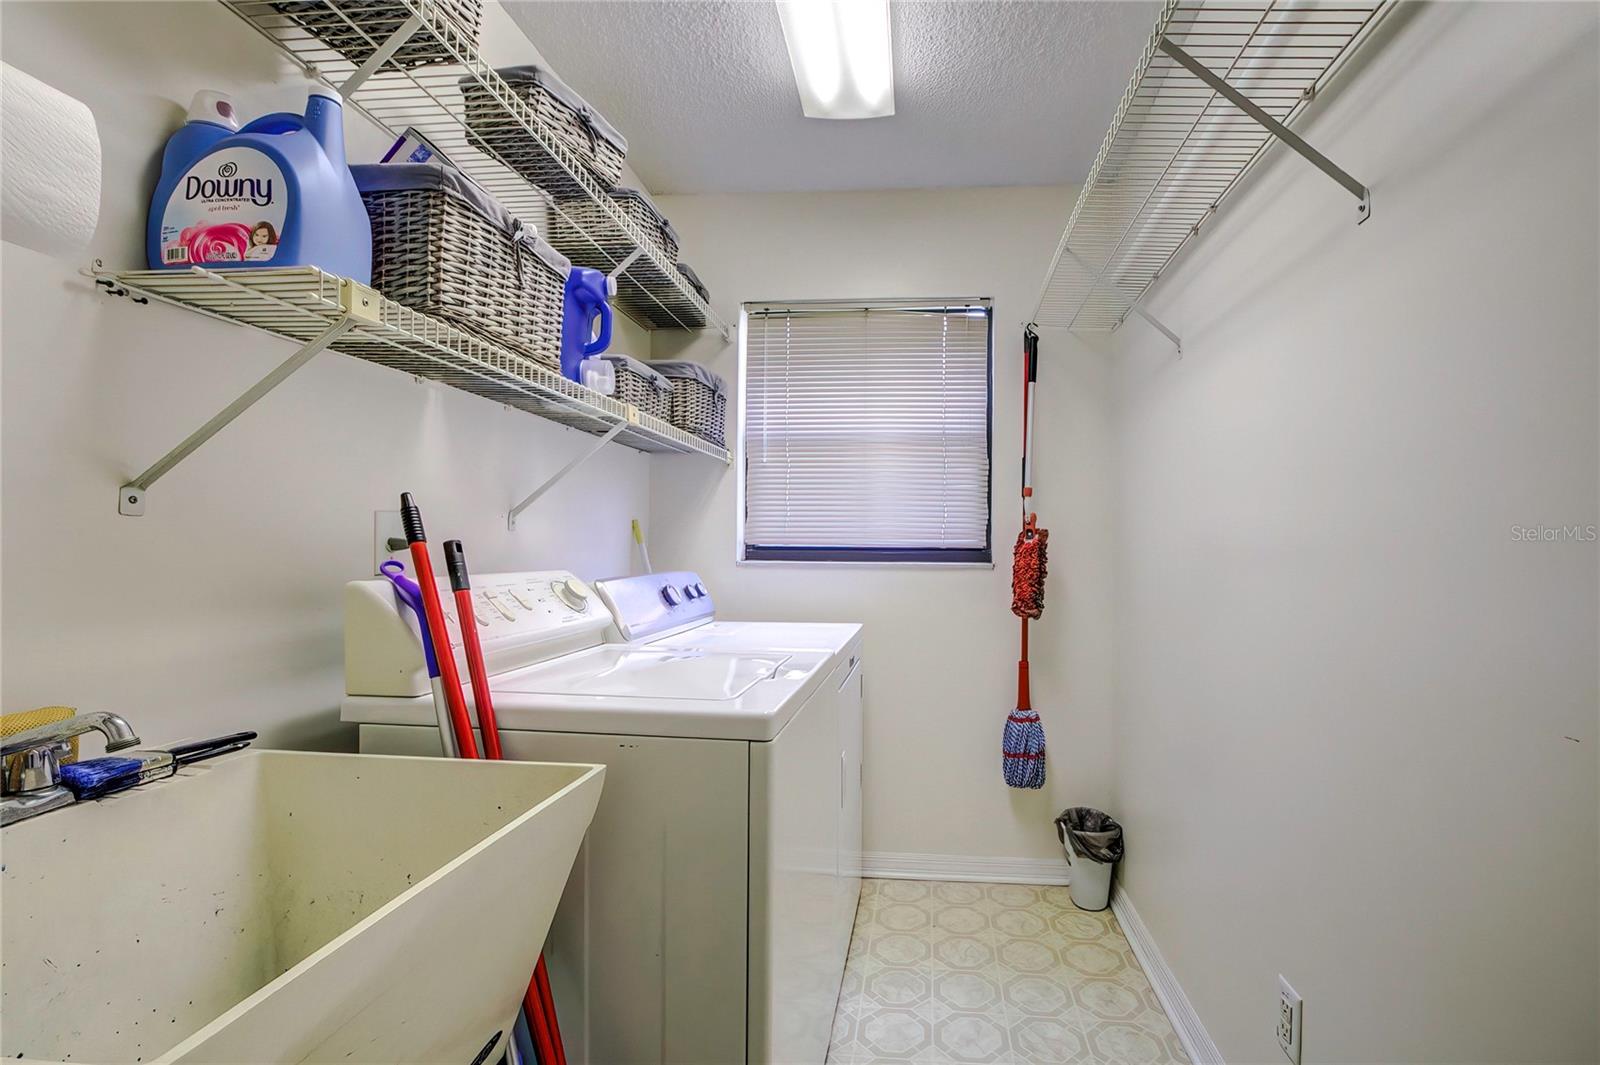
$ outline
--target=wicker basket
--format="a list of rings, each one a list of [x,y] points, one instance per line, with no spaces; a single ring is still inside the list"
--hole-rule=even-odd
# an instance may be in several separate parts
[[[372,286],[400,304],[439,318],[559,371],[561,329],[568,262],[457,171],[433,164],[382,164],[351,167],[371,222],[373,241]]]
[[[281,0],[272,6],[356,65],[362,65],[382,43],[412,16],[405,4],[389,0]],[[482,20],[482,0],[428,0],[424,9],[430,28],[421,30],[398,49],[390,62],[403,68],[458,62],[455,56],[438,41],[439,34],[429,29],[449,27],[476,48]]]
[[[679,273],[690,285],[702,301],[709,303],[709,292],[695,271],[687,263],[679,262],[675,264]]]
[[[725,446],[725,420],[727,401],[726,385],[722,378],[700,364],[686,361],[652,363],[653,368],[670,380],[672,387],[669,420],[675,426],[720,446]]]
[[[536,66],[518,66],[495,71],[508,87],[534,111],[534,120],[548,136],[573,155],[605,188],[619,182],[627,149],[626,139],[574,92],[546,69]],[[585,188],[574,178],[565,165],[548,152],[475,75],[460,79],[466,121],[470,130],[512,169],[557,197],[588,197]]]
[[[676,231],[653,203],[642,192],[624,187],[614,187],[612,191],[612,198],[635,223],[642,228],[669,261],[676,261],[680,245]]]
[[[585,196],[578,199],[558,201],[556,215],[551,226],[551,242],[576,262],[607,268],[633,252],[636,242],[614,220],[603,206]],[[670,261],[675,261],[679,246],[677,233],[648,197],[634,189],[618,186],[611,189],[611,200],[643,230],[647,241]]]
[[[605,354],[604,358],[613,365],[616,381],[615,398],[638,408],[641,412],[666,420],[670,418],[673,385],[668,379],[649,365],[624,354]]]

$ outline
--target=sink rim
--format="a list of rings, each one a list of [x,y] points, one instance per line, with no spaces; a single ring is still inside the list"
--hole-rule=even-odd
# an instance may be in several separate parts
[[[565,785],[456,856],[262,986],[155,1059],[152,1065],[160,1065],[180,1059],[286,984],[371,927],[427,888],[441,880],[476,854],[486,849],[544,810],[597,776],[603,776],[606,766],[594,763],[498,761],[458,759],[453,761],[485,765],[530,767],[537,766],[582,767],[583,771]],[[309,752],[265,750],[243,751],[226,759],[230,761],[247,756],[258,757],[378,758],[437,766],[442,762],[439,758],[426,756],[360,754],[351,752]]]

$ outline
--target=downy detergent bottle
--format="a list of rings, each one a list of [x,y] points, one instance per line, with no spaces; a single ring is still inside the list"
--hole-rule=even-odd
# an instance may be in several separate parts
[[[221,93],[201,92],[194,98],[186,124],[173,135],[164,152],[161,178],[154,193],[147,228],[147,259],[152,269],[312,266],[368,284],[371,276],[371,232],[368,217],[345,160],[341,100],[331,87],[312,86],[304,115],[274,112],[238,129],[231,103]]]

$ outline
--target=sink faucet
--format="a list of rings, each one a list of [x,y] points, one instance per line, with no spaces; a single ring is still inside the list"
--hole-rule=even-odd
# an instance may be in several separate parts
[[[0,742],[0,761],[3,765],[3,774],[0,778],[0,825],[9,824],[72,804],[75,800],[71,792],[60,783],[59,762],[69,740],[93,730],[105,736],[107,753],[135,746],[141,741],[126,720],[112,712],[92,712],[71,717],[18,733]]]

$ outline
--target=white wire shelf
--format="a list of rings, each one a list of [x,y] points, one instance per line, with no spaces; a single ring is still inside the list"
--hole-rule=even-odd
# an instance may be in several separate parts
[[[726,449],[561,376],[558,372],[381,296],[369,288],[312,267],[217,270],[193,267],[185,271],[91,271],[97,283],[114,294],[146,297],[261,330],[308,347],[344,321],[348,330],[325,343],[333,350],[455,387],[594,435],[605,435],[640,452],[702,454],[727,463]],[[360,314],[351,314],[352,294],[359,296]]]
[[[1091,332],[1116,330],[1130,313],[1145,314],[1138,305],[1173,260],[1275,140],[1299,141],[1291,132],[1274,133],[1186,67],[1179,56],[1188,55],[1284,127],[1292,127],[1294,119],[1367,38],[1393,0],[1168,0],[1072,211],[1044,283],[1034,317],[1035,324]],[[1363,198],[1351,221],[1366,219],[1365,189],[1325,159],[1316,165]],[[1301,141],[1296,151],[1318,155]]]
[[[639,252],[619,279],[617,307],[646,327],[713,328],[728,340],[733,332],[698,294],[646,232],[611,200],[607,190],[539,120],[530,106],[479,56],[476,43],[455,26],[437,0],[319,0],[288,5],[279,0],[221,0],[228,7],[277,46],[299,67],[341,88],[346,104],[396,136],[408,126],[420,131],[458,167],[486,189],[517,218],[546,230],[559,215],[589,250],[576,253],[568,239],[562,247],[577,264],[611,272]],[[601,207],[606,233],[591,233],[565,213],[552,196],[509,167],[467,123],[461,81],[469,78],[504,114],[499,128],[519,128],[565,168],[572,187]],[[337,23],[344,47],[365,59],[358,64],[304,27],[314,17]],[[407,66],[408,57],[420,50],[448,57],[449,62]]]

